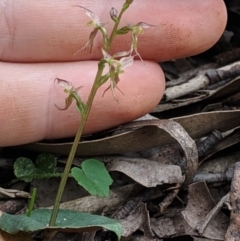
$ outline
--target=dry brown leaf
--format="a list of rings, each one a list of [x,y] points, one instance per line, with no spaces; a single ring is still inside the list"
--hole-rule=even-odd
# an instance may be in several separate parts
[[[173,218],[174,228],[175,226],[176,234],[173,236],[176,237],[184,235],[191,235],[196,236],[198,235],[196,231],[191,228],[186,221],[183,216],[182,213],[176,213]]]
[[[231,184],[230,199],[230,203],[232,207],[232,209],[230,219],[230,224],[227,230],[226,236],[225,239],[227,241],[235,241],[240,239],[240,211],[239,204],[240,198],[239,200],[240,194],[240,162],[235,163],[235,167],[233,179]]]
[[[168,165],[146,159],[134,158],[129,158],[123,157],[114,160],[110,163],[107,166],[108,171],[116,171],[121,172],[130,177],[135,181],[140,184],[146,187],[154,187],[161,184],[166,183],[170,184],[175,183],[182,183],[183,179],[181,172],[181,170],[179,166],[172,165]]]
[[[229,205],[230,199],[230,194],[228,193],[223,197],[221,199],[213,209],[209,212],[205,218],[205,220],[203,222],[198,224],[197,227],[198,232],[201,236],[203,234],[206,228],[214,217],[219,213],[224,204],[228,203]]]
[[[146,237],[151,238],[153,237],[153,234],[151,230],[150,223],[149,214],[145,204],[141,203],[138,208],[131,213],[130,214],[130,215],[125,218],[120,220],[120,221],[122,224],[123,230],[122,235],[123,237],[127,237],[131,235],[134,232],[139,229],[141,229],[144,233]]]
[[[128,200],[132,193],[139,191],[140,187],[136,184],[131,184],[111,190],[110,193],[109,197],[105,198],[103,198],[95,196],[88,196],[78,199],[77,199],[60,204],[60,208],[63,209],[69,209],[83,212],[94,213],[101,212],[104,208],[104,211],[109,212],[107,211],[112,211],[121,205]]]
[[[212,198],[206,185],[204,182],[201,182],[189,185],[189,193],[188,202],[187,206],[184,211],[181,212],[184,218],[190,227],[194,230],[196,230],[197,226],[202,223],[205,219],[208,213],[215,207],[215,203]],[[210,222],[208,226],[202,235],[204,237],[216,240],[223,240],[228,226],[229,220],[223,213],[219,212]]]
[[[151,227],[155,235],[159,238],[165,238],[170,237],[176,234],[176,232],[174,224],[172,219],[165,217],[161,217],[157,219],[153,218],[151,218]]]
[[[186,165],[184,169],[185,179],[185,185],[191,183],[196,172],[198,164],[198,151],[195,142],[188,134],[180,124],[172,120],[151,120],[153,121],[148,121],[146,125],[155,127],[155,126],[166,131],[168,134],[178,142],[183,150],[186,160]],[[145,123],[141,122],[135,122],[128,124],[128,125],[134,128],[139,128],[143,126],[145,126]]]
[[[148,149],[166,144],[169,144],[174,142],[173,138],[163,130],[151,125],[152,121],[141,121],[143,127],[139,129],[135,130],[128,128],[125,133],[123,133],[113,136],[91,141],[84,141],[79,144],[77,151],[77,156],[87,156],[100,155],[119,154],[129,152],[135,152]],[[240,110],[236,111],[220,111],[207,113],[203,113],[187,116],[175,118],[173,120],[179,123],[193,139],[206,136],[215,129],[222,132],[232,129],[239,126]],[[34,144],[23,145],[22,148],[38,151],[68,155],[72,146],[72,142],[66,143],[43,143],[39,142]]]
[[[157,218],[151,218],[151,226],[152,230],[154,233],[159,238],[169,238],[181,236],[186,235],[193,235],[197,236],[198,235],[188,224],[184,219],[182,214],[177,209],[176,212],[173,212],[169,215],[172,217],[161,216],[163,217]]]

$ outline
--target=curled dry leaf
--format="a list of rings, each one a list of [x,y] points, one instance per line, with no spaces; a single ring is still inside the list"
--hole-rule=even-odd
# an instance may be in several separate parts
[[[182,214],[185,220],[192,229],[196,230],[199,225],[205,221],[207,215],[216,205],[212,198],[206,185],[203,181],[198,183],[192,184],[189,187],[189,191],[188,202],[187,206],[183,212],[182,210]],[[228,226],[229,221],[228,217],[223,214],[224,213],[219,212],[212,219],[209,223],[206,229],[201,236],[212,239],[217,240],[223,240]]]
[[[167,216],[164,215],[158,218],[151,218],[151,226],[152,230],[157,237],[160,238],[165,238],[176,237],[186,235],[191,235],[196,236],[198,235],[188,224],[184,219],[182,214],[177,210],[171,213],[171,217]]]
[[[129,152],[135,152],[155,147],[166,144],[174,143],[174,139],[163,130],[156,127],[157,126],[152,126],[152,121],[146,120],[148,121],[142,121],[137,130],[129,124],[124,125],[120,128],[126,132],[112,136],[90,141],[83,141],[79,143],[77,151],[77,156],[87,156],[100,155],[119,154]],[[192,138],[200,138],[207,135],[212,131],[216,129],[222,132],[234,128],[239,125],[240,111],[215,111],[217,112],[203,113],[171,119],[183,126],[183,127]],[[60,143],[49,143],[39,142],[21,146],[22,148],[42,152],[47,152],[68,155],[71,148],[72,142]]]
[[[129,158],[123,157],[114,160],[109,164],[107,166],[108,171],[116,171],[121,172],[130,177],[137,182],[142,185],[146,187],[154,187],[161,184],[166,183],[170,184],[173,183],[182,183],[183,178],[182,175],[181,170],[179,166],[162,164],[158,162],[152,161],[147,159]]]
[[[229,205],[230,200],[230,196],[228,192],[217,204],[207,215],[205,218],[205,219],[201,224],[200,222],[197,226],[198,233],[201,235],[203,234],[206,228],[209,224],[211,221],[221,209],[223,205],[228,203]]]
[[[123,230],[122,235],[123,237],[127,237],[131,235],[134,232],[139,229],[141,229],[146,237],[151,238],[153,237],[153,234],[151,230],[150,224],[150,220],[148,211],[146,207],[146,204],[141,203],[139,207],[128,216],[125,219],[121,220],[120,221],[122,225]]]
[[[150,126],[155,126],[160,129],[162,129],[165,131],[178,142],[181,146],[184,152],[187,163],[186,162],[185,173],[185,185],[191,183],[196,172],[198,165],[198,151],[195,142],[188,134],[180,124],[172,120],[152,120],[147,122],[149,127]],[[134,122],[130,124],[132,128],[139,128],[145,126],[144,122],[143,121],[141,122]]]

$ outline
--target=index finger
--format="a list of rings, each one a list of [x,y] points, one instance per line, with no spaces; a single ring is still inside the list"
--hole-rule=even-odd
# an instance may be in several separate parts
[[[86,25],[89,20],[81,8],[73,7],[73,5],[79,5],[79,1],[75,0],[67,1],[63,1],[39,0],[41,1],[7,0],[0,7],[0,15],[2,20],[0,24],[0,57],[1,61],[21,62],[45,62],[68,61],[99,59],[101,56],[101,36],[98,34],[93,46],[93,50],[91,54],[87,51],[83,51],[76,55],[73,54],[84,46],[92,29]],[[131,23],[144,22],[155,25],[155,27],[147,30],[140,38],[139,43],[139,51],[144,59],[148,59],[161,61],[196,54],[205,50],[214,44],[218,39],[225,27],[227,18],[225,6],[222,0],[204,0],[200,1],[186,0],[178,1],[180,0],[138,0],[133,3],[123,16],[122,24]],[[106,26],[108,31],[112,28],[113,24],[109,16],[109,11],[112,6],[119,10],[125,1],[94,0],[92,1],[82,0],[81,5],[86,8],[97,14],[102,22],[107,22]],[[111,51],[115,52],[129,49],[130,44],[130,40],[129,36],[118,36]]]

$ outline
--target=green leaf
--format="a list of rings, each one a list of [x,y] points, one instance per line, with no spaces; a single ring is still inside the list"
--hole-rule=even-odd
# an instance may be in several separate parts
[[[92,195],[97,195],[101,197],[107,197],[109,194],[109,187],[112,183],[113,181],[111,177],[106,169],[104,164],[101,162],[95,159],[87,159],[81,164],[82,169],[76,167],[72,168],[71,173],[72,175],[78,183],[78,184],[82,186]]]
[[[49,227],[48,225],[50,218],[51,214],[51,210],[47,209],[39,209],[32,212],[31,217],[27,217],[26,215],[11,215],[4,213],[0,213],[0,229],[12,234],[16,233],[20,231],[29,232],[33,232],[46,229],[67,231],[72,230],[70,231],[84,232],[96,230],[103,228],[114,232],[117,236],[119,240],[121,236],[122,227],[119,221],[102,216],[85,213],[69,210],[59,210],[55,226]]]
[[[116,34],[120,35],[128,33],[130,30],[131,32],[131,28],[127,27],[129,26],[125,26],[121,28],[116,31]]]
[[[36,170],[37,174],[55,173],[55,170],[57,163],[55,156],[48,153],[43,153],[39,155],[36,160]]]
[[[33,162],[29,159],[24,157],[20,157],[19,159],[18,157],[14,163],[14,173],[16,177],[23,181],[28,182],[32,181],[32,177],[25,178],[27,177],[25,176],[30,176],[34,174],[35,172],[35,166]]]
[[[79,114],[83,114],[85,111],[86,106],[85,104],[81,99],[79,95],[76,91],[72,91],[71,94],[71,96],[75,99],[76,103],[77,110],[81,113]]]
[[[81,115],[85,112],[86,106],[83,102],[76,102],[76,107],[78,111],[79,111]]]

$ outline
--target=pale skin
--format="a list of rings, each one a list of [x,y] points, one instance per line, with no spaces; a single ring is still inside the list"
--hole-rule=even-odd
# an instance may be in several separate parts
[[[66,95],[61,87],[54,83],[55,78],[65,79],[72,82],[76,87],[84,86],[78,91],[83,100],[87,99],[97,68],[97,61],[101,56],[101,34],[96,37],[91,54],[86,50],[74,55],[80,49],[84,46],[92,29],[86,25],[90,19],[84,14],[83,9],[71,6],[77,4],[89,9],[99,16],[100,20],[107,23],[106,28],[110,31],[112,24],[109,15],[111,5],[119,10],[124,1],[116,0],[84,0],[80,1],[74,0],[57,0],[23,1],[6,0],[1,2],[0,11],[1,20],[0,25],[0,127],[0,146],[7,146],[18,145],[48,139],[69,137],[75,135],[80,119],[79,114],[73,104],[67,111],[59,111],[55,106],[55,104],[63,108]],[[140,36],[138,50],[144,60],[144,64],[138,60],[120,76],[121,80],[118,86],[124,94],[123,96],[116,88],[115,93],[118,101],[114,100],[111,91],[107,91],[102,98],[103,91],[108,87],[109,82],[100,88],[93,105],[87,125],[84,131],[85,134],[95,133],[133,120],[151,111],[159,102],[164,92],[165,82],[163,73],[156,61],[164,61],[194,55],[204,51],[214,45],[221,35],[226,25],[227,17],[225,6],[222,0],[148,0],[135,0],[123,17],[122,24],[143,22],[154,24],[154,28],[146,29],[144,35]],[[117,38],[112,49],[111,54],[119,51],[128,50],[130,45],[130,36]]]

